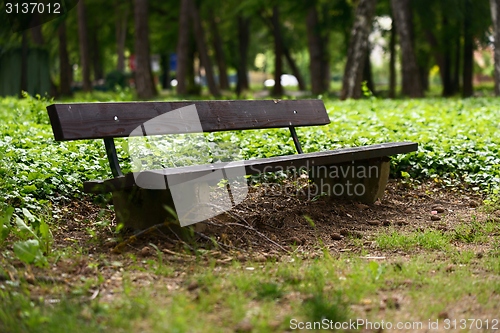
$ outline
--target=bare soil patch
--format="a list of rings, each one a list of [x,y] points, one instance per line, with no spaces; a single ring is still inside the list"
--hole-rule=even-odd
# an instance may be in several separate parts
[[[88,201],[74,202],[63,209],[64,215],[54,233],[54,246],[60,248],[79,246],[90,254],[112,256],[132,254],[139,256],[152,256],[155,251],[150,244],[154,244],[160,250],[171,255],[189,256],[189,249],[204,249],[208,251],[226,253],[225,257],[241,260],[274,258],[278,260],[289,251],[315,257],[321,252],[321,248],[327,248],[332,252],[360,251],[360,244],[369,248],[373,241],[373,236],[387,229],[411,231],[422,231],[430,228],[444,231],[453,230],[455,226],[466,221],[496,218],[495,213],[487,213],[481,206],[482,198],[478,195],[456,190],[450,191],[430,182],[418,185],[391,181],[382,200],[370,205],[342,200],[332,200],[326,197],[317,197],[310,200],[304,197],[288,195],[270,195],[258,188],[252,188],[246,200],[229,212],[197,225],[193,242],[187,243],[178,239],[176,235],[164,229],[154,230],[136,237],[129,233],[114,234],[115,225],[114,214],[109,208],[103,208]],[[374,245],[374,255],[378,254]]]

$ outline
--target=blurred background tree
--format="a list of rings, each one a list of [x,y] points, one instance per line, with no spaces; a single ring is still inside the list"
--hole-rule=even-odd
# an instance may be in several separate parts
[[[475,90],[495,85],[495,93],[500,95],[500,47],[494,47],[500,37],[496,22],[497,0],[315,0],[311,1],[259,0],[204,0],[116,0],[105,5],[100,0],[80,0],[77,6],[63,16],[25,31],[12,32],[7,24],[0,27],[0,95],[18,95],[22,89],[32,93],[67,96],[76,91],[107,90],[130,88],[137,93],[137,99],[151,99],[160,94],[220,96],[264,96],[337,94],[340,98],[361,98],[363,81],[374,94],[385,97],[421,97],[425,94],[472,97]],[[2,4],[0,19],[9,22]]]

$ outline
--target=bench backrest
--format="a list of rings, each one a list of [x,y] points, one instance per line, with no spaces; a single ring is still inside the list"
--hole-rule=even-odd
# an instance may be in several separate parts
[[[310,100],[247,100],[241,101],[231,100],[209,101],[155,102],[86,103],[54,104],[47,107],[54,134],[56,140],[61,141],[87,139],[102,139],[124,137],[130,136],[135,129],[151,119],[171,111],[195,104],[203,132],[211,132],[233,130],[258,129],[318,125],[324,125],[330,122],[322,100]],[[180,128],[174,124],[163,124],[161,131],[153,134],[177,134],[193,132],[199,132],[199,127],[191,129],[184,127]]]

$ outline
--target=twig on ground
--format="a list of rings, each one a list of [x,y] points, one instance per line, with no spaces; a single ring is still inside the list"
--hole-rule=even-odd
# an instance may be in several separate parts
[[[179,235],[172,230],[168,225],[166,225],[169,230],[173,233],[178,240],[178,241],[182,243],[190,249],[191,251],[196,252],[196,251],[193,247],[183,240],[182,239]]]
[[[210,242],[215,242],[221,249],[222,250],[226,252],[229,252],[229,249],[234,249],[240,251],[242,251],[242,249],[234,246],[232,245],[228,245],[220,242],[215,239],[211,238],[208,236],[200,232],[196,232],[195,230],[195,234],[204,239]]]
[[[158,231],[160,230],[159,228],[163,226],[167,226],[168,228],[168,222],[164,222],[164,223],[154,225],[150,227],[140,231],[137,233],[129,237],[125,240],[121,242],[113,248],[112,252],[115,253],[121,253],[126,245],[127,246],[128,246],[134,243],[138,238],[148,234],[154,231],[154,230]]]
[[[232,226],[230,225],[246,228],[244,229],[250,230],[256,233],[260,236],[265,239],[285,252],[290,252],[284,248],[284,247],[272,240],[249,224],[248,223],[247,221],[242,218],[238,217],[237,217],[233,214],[226,212],[229,216],[233,218],[233,219],[240,220],[246,223],[246,225],[244,224],[232,222],[222,224],[218,224],[211,222],[206,222],[206,223],[220,227],[227,226]]]

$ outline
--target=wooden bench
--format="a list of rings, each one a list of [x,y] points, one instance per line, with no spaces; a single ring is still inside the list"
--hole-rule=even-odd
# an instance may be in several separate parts
[[[218,101],[142,102],[53,104],[47,107],[55,139],[59,141],[93,139],[103,139],[113,178],[104,180],[90,180],[83,183],[84,191],[90,193],[112,193],[114,207],[118,222],[134,229],[143,229],[172,219],[171,212],[165,209],[165,205],[175,208],[171,187],[178,185],[187,184],[194,179],[200,179],[217,171],[223,171],[225,175],[237,169],[248,175],[286,170],[309,168],[309,178],[321,192],[331,196],[340,196],[366,203],[372,203],[383,195],[389,175],[390,155],[417,151],[417,144],[410,142],[389,143],[319,152],[303,153],[295,128],[301,126],[326,125],[330,120],[322,100],[272,100],[238,101]],[[139,136],[256,129],[266,129],[271,128],[288,128],[298,154],[242,161],[238,163],[215,163],[122,174],[113,139],[135,135]],[[183,121],[167,121],[163,119],[152,126],[146,125],[154,119],[176,113],[181,119],[184,113],[176,111],[195,105],[200,127],[188,117]],[[194,198],[199,202],[206,202],[209,188],[198,184],[185,192],[186,200]],[[351,186],[351,190],[340,193],[337,189]],[[166,183],[165,177],[175,177],[177,184],[172,184],[172,178]],[[141,179],[154,187],[139,185]],[[357,185],[365,191],[355,191]],[[155,184],[162,184],[158,189]]]

